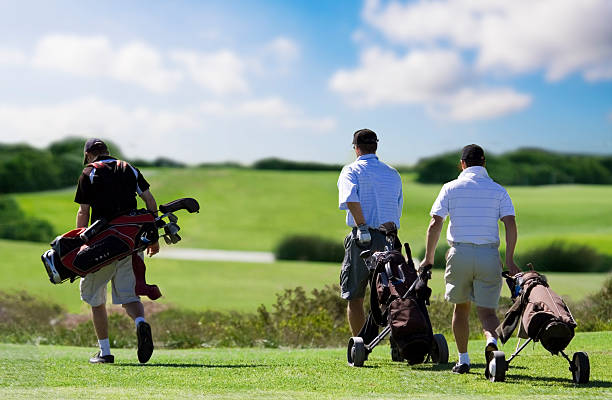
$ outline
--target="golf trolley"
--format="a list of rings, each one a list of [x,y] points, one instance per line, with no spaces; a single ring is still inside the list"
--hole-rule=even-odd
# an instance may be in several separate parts
[[[517,336],[518,340],[514,353],[506,360],[504,351],[495,351],[487,366],[489,380],[493,382],[504,381],[509,365],[530,342],[540,341],[545,349],[554,354],[559,354],[568,361],[573,382],[577,384],[585,384],[589,382],[590,372],[590,364],[588,354],[582,351],[574,353],[571,360],[563,350],[573,337],[575,324],[568,308],[558,295],[549,289],[544,277],[534,272],[520,273],[512,276],[505,270],[502,275],[506,280],[511,293],[512,300],[516,303],[513,307],[519,309],[517,302],[529,302],[536,306],[536,317],[540,320],[533,322],[540,325],[533,330],[524,325],[524,314],[528,312],[523,308],[520,312],[519,327]],[[549,315],[548,319],[544,322],[546,305],[535,300],[523,300],[521,295],[531,296],[534,291],[524,293],[536,286],[541,286],[542,291],[551,301],[559,306],[555,311],[562,314],[567,313],[572,323],[568,324],[560,321],[557,315]],[[535,274],[544,279],[527,287],[528,280],[533,280],[526,274]],[[500,334],[512,307],[508,312],[504,321],[496,331]],[[499,336],[504,342],[509,338],[502,335]],[[521,344],[521,339],[526,339],[524,343]]]
[[[448,347],[445,337],[441,334],[433,334],[427,308],[432,290],[426,285],[431,276],[431,265],[426,266],[417,273],[413,262],[409,245],[405,242],[406,258],[401,254],[401,244],[397,236],[397,229],[393,223],[386,223],[379,228],[386,236],[385,251],[373,252],[367,250],[362,252],[361,256],[370,272],[370,301],[371,309],[365,324],[358,335],[349,339],[347,349],[347,361],[350,366],[359,367],[363,366],[370,352],[390,334],[391,357],[393,361],[401,362],[407,360],[410,365],[430,361],[440,364],[448,363]],[[384,327],[383,331],[378,334],[378,327]]]

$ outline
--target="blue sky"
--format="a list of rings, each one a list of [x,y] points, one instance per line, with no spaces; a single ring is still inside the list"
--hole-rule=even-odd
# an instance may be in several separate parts
[[[231,160],[246,163],[268,156],[344,163],[354,158],[350,144],[352,132],[366,126],[378,132],[380,140],[379,156],[394,164],[412,164],[418,159],[475,142],[494,153],[529,146],[567,152],[612,153],[612,18],[612,2],[606,0],[444,1],[369,1],[353,1],[172,1],[40,1],[0,2],[0,143],[26,142],[41,147],[68,135],[97,136],[116,141],[128,156],[147,158],[165,156],[193,163]]]

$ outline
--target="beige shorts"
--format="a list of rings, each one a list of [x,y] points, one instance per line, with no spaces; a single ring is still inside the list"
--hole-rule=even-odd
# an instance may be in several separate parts
[[[125,304],[139,301],[140,297],[135,294],[135,278],[132,266],[132,256],[127,256],[108,265],[93,273],[87,275],[80,280],[80,295],[82,300],[94,307],[105,304],[107,299],[107,285],[110,280],[111,283],[113,304]],[[143,253],[138,254],[142,259]]]
[[[477,306],[496,309],[498,304],[502,286],[502,265],[497,244],[483,245],[477,245],[466,243],[452,243],[446,258],[447,262],[445,274],[446,289],[445,294],[445,300],[455,304],[461,304],[470,301],[474,302]]]

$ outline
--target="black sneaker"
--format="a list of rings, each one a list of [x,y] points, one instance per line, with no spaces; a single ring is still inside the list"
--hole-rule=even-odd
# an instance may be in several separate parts
[[[470,368],[470,364],[459,364],[459,362],[458,362],[452,367],[451,371],[454,373],[459,374],[464,374],[469,372]]]
[[[114,357],[113,355],[109,355],[101,356],[101,351],[98,351],[96,354],[89,359],[89,362],[94,364],[99,363],[114,363]]]
[[[151,332],[151,328],[149,324],[145,322],[140,322],[137,327],[138,350],[137,351],[138,359],[140,363],[146,363],[150,358],[153,352],[154,347]]]
[[[490,362],[494,357],[493,351],[498,351],[498,347],[494,343],[490,343],[486,345],[485,350],[485,376],[488,380],[490,378],[489,365]]]

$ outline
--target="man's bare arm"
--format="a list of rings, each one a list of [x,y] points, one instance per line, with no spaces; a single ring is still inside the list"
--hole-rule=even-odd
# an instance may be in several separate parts
[[[141,197],[145,203],[147,210],[152,211],[156,217],[157,215],[157,204],[155,198],[148,189],[140,194],[140,198]],[[157,241],[147,247],[146,251],[147,255],[151,257],[159,252],[159,242]]]
[[[508,268],[510,273],[513,275],[521,271],[514,262],[514,253],[518,237],[516,221],[515,216],[509,215],[503,217],[501,219],[504,224],[505,228],[506,244],[506,264]]]
[[[76,228],[82,228],[87,227],[89,223],[90,213],[90,205],[88,204],[80,204],[77,212],[76,221]]]
[[[427,232],[426,243],[426,251],[425,256],[420,265],[422,266],[429,265],[434,263],[435,251],[441,232],[443,225],[444,219],[437,215],[433,215],[430,222]]]
[[[360,225],[365,224],[365,218],[364,218],[360,202],[347,202],[346,204],[354,219],[356,224],[359,226]]]

